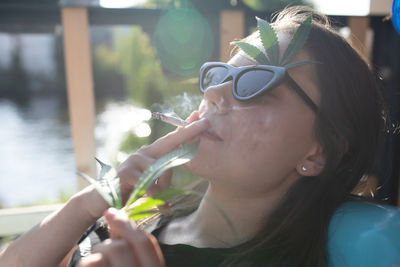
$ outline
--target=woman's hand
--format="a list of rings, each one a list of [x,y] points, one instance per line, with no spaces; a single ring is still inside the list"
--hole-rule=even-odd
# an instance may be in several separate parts
[[[147,168],[150,165],[160,157],[166,153],[171,151],[180,145],[186,142],[191,141],[194,139],[207,129],[208,125],[208,121],[205,119],[199,119],[199,113],[196,111],[191,114],[187,120],[192,123],[187,126],[178,128],[174,131],[159,139],[153,143],[143,147],[133,154],[124,162],[119,166],[117,170],[120,181],[121,192],[124,204],[126,202],[134,186],[143,173]],[[161,191],[169,186],[172,174],[172,170],[169,170],[159,177],[156,184],[152,185],[148,190],[147,193],[151,195]]]
[[[112,239],[104,242],[94,248],[94,253],[82,260],[79,266],[82,267],[129,267],[135,266],[152,267],[160,267],[165,266],[161,250],[155,237],[148,233],[142,230],[137,228],[133,221],[130,221],[124,211],[118,211],[111,207],[105,214],[105,218],[110,226],[111,237]]]

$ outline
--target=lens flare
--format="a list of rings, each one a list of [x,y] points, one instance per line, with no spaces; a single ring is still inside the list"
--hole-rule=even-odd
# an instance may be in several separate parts
[[[202,63],[210,58],[212,52],[214,47],[214,41],[212,32],[208,23],[198,11],[188,7],[184,7],[169,10],[161,17],[157,25],[153,40],[154,40],[156,50],[161,63],[164,68],[173,73],[186,77],[196,75]]]

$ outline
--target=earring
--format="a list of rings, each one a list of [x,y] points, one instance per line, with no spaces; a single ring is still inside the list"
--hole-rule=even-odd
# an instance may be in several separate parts
[[[307,168],[304,166],[303,167],[302,165],[301,170],[305,172],[307,171]]]

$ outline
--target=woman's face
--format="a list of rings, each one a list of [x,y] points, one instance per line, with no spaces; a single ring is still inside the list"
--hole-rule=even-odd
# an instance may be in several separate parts
[[[272,91],[251,102],[242,102],[235,99],[232,94],[232,82],[228,81],[222,84],[210,87],[204,94],[204,98],[199,108],[200,117],[207,117],[210,122],[209,132],[216,136],[201,135],[197,156],[186,166],[190,171],[209,180],[216,185],[220,185],[224,190],[230,190],[236,193],[250,194],[267,193],[278,188],[286,189],[299,177],[308,173],[298,173],[303,160],[319,147],[313,133],[315,114],[287,84],[283,83]],[[312,67],[299,67],[289,71],[290,75],[311,98],[318,104],[318,90],[310,78]],[[239,53],[231,59],[228,63],[235,66],[254,65],[243,53]],[[305,60],[310,59],[304,51],[297,55],[295,60]],[[286,40],[280,40],[281,44]]]

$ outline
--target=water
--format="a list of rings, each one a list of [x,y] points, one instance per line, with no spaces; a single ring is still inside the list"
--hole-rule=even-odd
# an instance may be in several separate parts
[[[7,100],[0,100],[0,171],[0,201],[4,207],[26,204],[44,198],[54,199],[62,192],[72,192],[76,186],[72,141],[68,122],[60,120],[59,103],[55,98],[34,98],[27,107],[19,107],[14,103]]]
[[[28,204],[43,200],[57,200],[62,193],[71,194],[76,192],[76,183],[75,167],[70,127],[66,110],[61,110],[59,101],[53,97],[34,97],[27,106],[19,106],[8,100],[0,99],[0,202],[3,207],[10,207]],[[150,113],[119,102],[111,102],[106,105],[104,110],[98,112],[96,123],[97,150],[96,155],[106,162],[110,159],[110,153],[118,148],[118,141],[123,131],[130,131],[138,125],[143,128],[144,120],[148,118]]]

